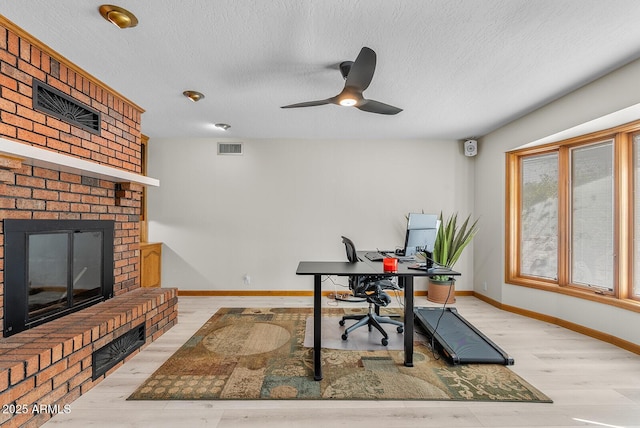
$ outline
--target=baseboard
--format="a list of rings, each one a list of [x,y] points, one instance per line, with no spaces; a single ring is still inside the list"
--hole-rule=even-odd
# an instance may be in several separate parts
[[[313,297],[313,291],[289,290],[178,290],[178,296],[240,296],[263,297],[275,296],[282,297]],[[413,294],[416,296],[426,296],[426,291],[417,291]],[[326,296],[333,295],[335,291],[323,291],[321,295]],[[472,295],[472,291],[462,293],[470,293],[468,294],[459,294],[457,291],[456,295]],[[402,290],[398,294],[403,295]]]
[[[181,296],[252,296],[256,297],[263,296],[267,297],[270,296],[287,296],[291,297],[308,296],[314,296],[312,291],[282,290],[178,290],[178,295]]]
[[[574,323],[555,317],[508,305],[502,303],[476,292],[472,292],[473,296],[499,309],[541,321],[560,326],[579,333],[614,345],[621,348],[640,355],[640,345],[633,343],[612,335]]]
[[[275,296],[284,297],[298,297],[313,296],[313,291],[291,290],[178,290],[178,296],[241,296],[264,297]],[[456,296],[473,296],[475,292],[471,291],[456,291]],[[414,296],[426,296],[427,294],[426,290],[414,291]],[[321,295],[326,296],[333,295],[335,291],[323,291]],[[403,291],[398,291],[399,295],[403,295]]]

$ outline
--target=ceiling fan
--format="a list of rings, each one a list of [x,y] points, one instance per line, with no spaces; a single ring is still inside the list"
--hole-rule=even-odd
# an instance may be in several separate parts
[[[340,70],[346,81],[344,89],[336,96],[322,100],[304,102],[283,106],[280,108],[289,108],[308,107],[329,104],[333,104],[345,106],[352,106],[364,111],[388,115],[394,115],[402,111],[402,109],[377,101],[364,98],[363,91],[367,89],[372,80],[376,65],[376,55],[374,51],[367,47],[363,47],[357,57],[355,61],[345,61],[340,64]]]

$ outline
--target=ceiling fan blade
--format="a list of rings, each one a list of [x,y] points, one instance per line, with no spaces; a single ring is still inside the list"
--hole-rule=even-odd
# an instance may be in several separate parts
[[[376,55],[374,51],[367,47],[363,47],[351,67],[346,79],[345,87],[352,87],[357,89],[361,92],[365,90],[369,85],[373,77],[376,66]]]
[[[341,63],[341,71],[346,77],[345,86],[341,93],[328,99],[304,102],[283,106],[280,108],[287,108],[308,107],[329,104],[336,104],[346,106],[354,106],[363,111],[388,115],[394,115],[404,110],[378,101],[363,99],[362,92],[368,87],[372,80],[375,70],[377,60],[375,52],[371,49],[367,47],[363,47],[354,62],[348,61]]]
[[[291,108],[306,107],[317,106],[335,103],[334,99],[335,97],[327,99],[312,101],[298,103],[284,106],[281,106],[281,108]]]
[[[359,109],[364,111],[388,115],[394,115],[404,110],[378,101],[372,100],[364,100],[355,106]]]

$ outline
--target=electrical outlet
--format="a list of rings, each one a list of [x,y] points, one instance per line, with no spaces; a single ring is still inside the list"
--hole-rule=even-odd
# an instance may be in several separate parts
[[[483,283],[483,290],[486,291],[487,291],[488,287],[487,288],[487,283],[485,280]]]
[[[245,285],[249,285],[251,282],[251,278],[249,274],[245,274],[243,277],[243,281]]]

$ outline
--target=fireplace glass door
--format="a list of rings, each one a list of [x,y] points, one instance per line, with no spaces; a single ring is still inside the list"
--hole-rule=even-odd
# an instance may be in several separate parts
[[[27,282],[28,290],[28,318],[32,320],[67,307],[68,252],[68,235],[64,233],[52,233],[50,234],[32,234],[28,236],[28,278]]]
[[[33,321],[48,314],[78,305],[85,301],[93,299],[101,295],[102,264],[102,233],[98,231],[86,231],[70,233],[37,233],[28,235],[28,255],[27,259],[28,273],[28,321]]]
[[[87,300],[93,299],[101,294],[102,262],[102,232],[90,231],[92,232],[77,232],[73,234],[73,275],[71,285],[73,292],[73,306],[77,305]]]
[[[90,306],[113,297],[114,269],[114,240],[115,222],[111,220],[89,220],[5,219],[3,223],[4,229],[4,310],[3,335],[7,337],[25,330]]]

